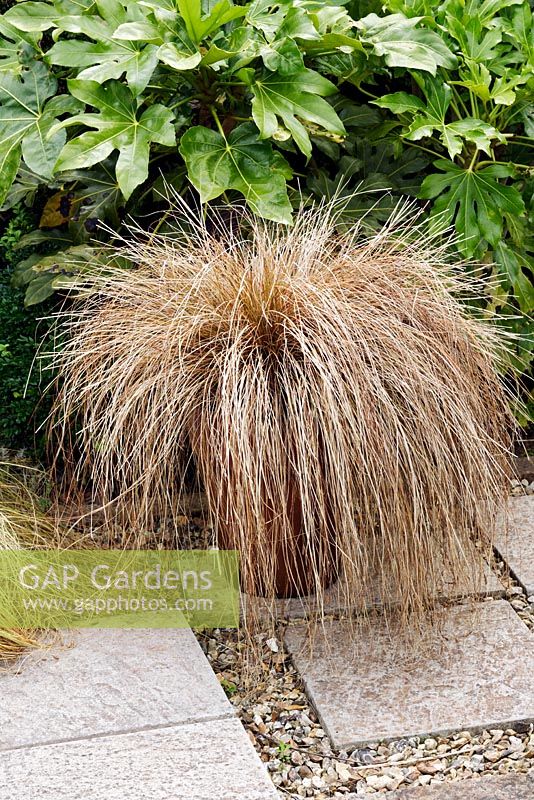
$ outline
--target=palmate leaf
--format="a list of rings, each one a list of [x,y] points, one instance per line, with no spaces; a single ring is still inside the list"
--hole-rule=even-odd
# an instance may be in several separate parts
[[[99,114],[91,113],[80,114],[61,123],[61,127],[81,123],[96,130],[84,132],[68,142],[63,148],[56,163],[56,170],[72,170],[91,166],[105,159],[115,150],[119,151],[116,169],[117,180],[123,196],[128,199],[136,187],[147,179],[150,147],[152,141],[171,148],[175,143],[175,131],[172,122],[174,116],[172,111],[159,104],[154,104],[139,114],[134,96],[128,87],[116,81],[110,81],[101,86],[93,81],[69,80],[69,92],[82,102],[101,110]]]
[[[414,17],[408,18],[400,13],[379,17],[372,13],[354,23],[360,32],[361,41],[371,45],[375,54],[383,58],[388,66],[423,70],[435,75],[438,65],[452,70],[456,65],[457,59],[440,36],[427,28],[416,27],[423,17]]]
[[[502,47],[503,33],[509,21],[505,17],[495,16],[510,6],[522,5],[525,9],[527,16],[532,17],[532,12],[526,8],[528,4],[522,0],[486,0],[474,2],[465,2],[461,0],[446,0],[442,7],[445,14],[445,21],[448,32],[459,43],[462,54],[470,64],[482,64],[491,70],[495,70],[502,74],[500,70],[505,69],[508,62],[507,47],[504,42]]]
[[[39,50],[37,39],[39,35],[24,32],[19,30],[8,22],[4,16],[0,16],[0,72],[7,72],[20,74],[28,66],[33,62]]]
[[[158,46],[147,41],[131,41],[114,38],[114,32],[120,25],[129,21],[128,13],[121,3],[107,0],[98,4],[102,17],[95,14],[83,16],[74,15],[59,16],[56,22],[59,30],[72,34],[81,34],[97,41],[86,41],[73,38],[57,41],[47,53],[46,58],[49,63],[58,66],[81,68],[77,78],[84,80],[96,80],[101,83],[111,79],[118,79],[125,73],[129,86],[137,93],[143,92],[158,62]]]
[[[51,255],[36,253],[18,263],[14,273],[14,286],[27,286],[24,303],[27,307],[41,303],[60,289],[68,289],[76,280],[76,276],[93,268],[96,260],[96,250],[87,244],[70,246]]]
[[[22,66],[20,63],[19,53],[20,49],[20,43],[16,41],[12,42],[6,39],[0,39],[0,72],[8,72],[13,73],[22,71]]]
[[[117,79],[126,74],[128,84],[139,93],[145,89],[158,62],[158,47],[151,45],[143,47],[133,42],[117,42],[113,44],[97,44],[76,40],[58,41],[47,54],[47,60],[53,65],[82,68],[78,74],[81,79],[105,81],[109,79]]]
[[[413,122],[403,130],[403,134],[406,139],[416,141],[432,135],[435,131],[439,131],[439,138],[453,159],[463,151],[464,140],[470,142],[491,156],[491,146],[494,139],[505,144],[506,138],[495,127],[482,120],[469,117],[449,123],[446,120],[451,101],[452,93],[448,85],[436,78],[427,78],[423,84],[426,103],[417,96],[402,92],[386,95],[372,103],[380,107],[389,109],[397,114],[413,114]]]
[[[531,68],[534,68],[534,17],[531,9],[527,3],[523,2],[520,8],[515,9],[511,19],[502,20],[504,30],[517,44],[525,56],[528,64]]]
[[[530,315],[534,308],[534,259],[530,257],[522,250],[500,240],[494,251],[494,258],[501,276],[512,290],[521,310]]]
[[[253,118],[260,132],[260,138],[271,138],[279,129],[279,118],[303,154],[309,157],[312,149],[308,132],[303,122],[311,123],[335,135],[342,136],[345,132],[343,124],[330,104],[322,98],[337,92],[335,85],[312,70],[304,69],[289,75],[284,75],[264,73],[252,82],[251,89],[253,93],[252,110]]]
[[[484,243],[496,248],[503,236],[504,214],[521,215],[526,211],[522,196],[514,186],[499,183],[499,179],[510,177],[514,171],[513,166],[509,165],[494,164],[476,171],[463,168],[446,160],[437,160],[434,165],[443,172],[428,175],[424,180],[418,196],[423,199],[435,199],[432,214],[441,228],[453,224],[460,237],[458,248],[468,257],[473,257],[478,250],[485,250]]]
[[[115,172],[116,159],[112,157],[88,169],[74,170],[60,173],[62,184],[71,186],[72,207],[75,213],[71,216],[69,224],[71,228],[75,226],[84,228],[87,233],[94,234],[98,226],[98,222],[105,219],[114,227],[120,226],[120,208],[124,206],[124,199],[117,180]]]
[[[44,2],[34,2],[30,0],[27,2],[19,3],[8,9],[4,16],[7,21],[22,31],[29,32],[43,32],[54,26],[55,21],[60,14],[52,3]]]
[[[8,190],[0,209],[2,211],[14,208],[18,204],[24,202],[28,206],[32,205],[35,200],[36,194],[39,188],[46,184],[48,188],[54,188],[54,183],[36,174],[21,163],[14,182]]]
[[[57,117],[65,113],[74,113],[80,109],[80,103],[67,95],[58,95],[49,99],[57,90],[57,82],[48,72],[44,64],[35,61],[30,68],[25,70],[20,76],[9,73],[0,74],[0,205],[4,202],[8,191],[15,178],[23,156],[27,167],[36,174],[45,178],[51,177],[55,162],[66,138],[64,130],[51,131],[57,122]]]
[[[221,133],[199,125],[191,128],[181,137],[180,152],[187,166],[189,178],[199,193],[202,204],[216,198],[229,189],[242,193],[251,209],[264,218],[285,223],[291,223],[291,206],[287,197],[286,181],[292,174],[287,163],[280,154],[274,152],[270,143],[259,140],[257,128],[252,123],[244,123],[233,130],[227,138]]]

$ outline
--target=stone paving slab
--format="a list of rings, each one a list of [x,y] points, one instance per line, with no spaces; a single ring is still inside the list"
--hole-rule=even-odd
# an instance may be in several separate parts
[[[496,547],[503,559],[508,565],[529,596],[534,595],[534,495],[528,495],[511,498],[508,505],[507,522],[500,527],[496,540]]]
[[[322,611],[326,614],[356,613],[383,605],[383,599],[377,589],[374,597],[364,604],[361,601],[347,604],[338,585],[335,584],[325,590],[322,599],[322,607],[315,595],[299,598],[279,599],[269,602],[262,598],[242,597],[242,614],[246,614],[247,609],[254,608],[256,614],[266,617],[275,617],[279,619],[301,619],[316,616]],[[473,585],[460,587],[449,575],[443,574],[441,585],[437,588],[436,596],[449,602],[457,602],[466,597],[476,598],[487,596],[498,598],[505,594],[505,589],[498,577],[488,565],[484,563],[480,582],[474,579]],[[473,569],[475,575],[478,568]]]
[[[484,565],[481,586],[462,587],[449,576],[444,575],[441,586],[439,586],[435,594],[445,600],[453,602],[467,596],[483,596],[502,597],[505,590],[497,575],[492,571],[488,565]],[[295,598],[277,601],[277,615],[289,619],[303,618],[319,611],[318,605],[314,597],[308,597],[303,599]],[[323,601],[325,614],[330,614],[357,610],[353,606],[347,605],[339,595],[338,587],[334,586],[325,591]],[[369,604],[370,607],[377,607],[384,603],[377,590],[376,595]]]
[[[353,625],[346,621],[334,620],[326,625],[324,634],[316,633],[311,656],[306,643],[306,625],[294,623],[287,628],[286,642],[325,730],[336,748],[345,749],[373,742],[419,735],[440,734],[445,735],[455,730],[514,727],[512,723],[534,721],[534,637],[505,600],[445,608],[440,645],[427,648],[424,654],[407,661],[393,645],[387,631],[378,622],[360,631],[355,652]]]
[[[3,800],[238,800],[277,800],[277,793],[240,722],[236,719],[194,723],[120,735],[98,737],[65,743],[5,751],[0,753],[0,795]]]
[[[353,794],[345,795],[345,800],[368,800],[380,798],[387,800],[534,800],[534,771],[526,774],[515,773],[499,776],[481,776],[480,778],[468,779],[455,782],[445,782],[437,786],[408,789],[394,791],[386,795],[374,794],[357,795]]]
[[[25,656],[18,674],[11,671],[0,675],[0,750],[8,748],[139,729],[159,725],[177,724],[232,714],[232,709],[191,629],[150,630],[146,629],[70,631],[65,637],[76,644],[72,647],[54,647],[50,650],[32,651]]]

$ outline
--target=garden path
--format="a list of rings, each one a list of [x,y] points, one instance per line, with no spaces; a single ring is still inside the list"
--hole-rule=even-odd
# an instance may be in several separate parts
[[[219,684],[192,632],[188,629],[166,630],[85,630],[72,633],[72,647],[64,646],[28,653],[17,670],[0,675],[0,797],[4,800],[169,800],[275,800],[276,794],[264,767]]]

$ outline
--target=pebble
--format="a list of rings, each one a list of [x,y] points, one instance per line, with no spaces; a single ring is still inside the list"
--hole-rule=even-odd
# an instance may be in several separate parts
[[[372,788],[379,790],[384,789],[388,789],[391,783],[391,778],[386,775],[368,775],[366,779],[367,784]]]
[[[485,751],[483,755],[486,760],[493,763],[499,760],[503,756],[503,751],[495,749],[490,749]]]
[[[335,772],[341,781],[345,783],[350,780],[352,776],[351,771],[347,766],[338,762],[336,763]]]
[[[534,494],[534,481],[529,483],[528,479],[524,479],[520,481],[516,479],[511,481],[511,494],[516,496],[528,494],[526,495]]]
[[[437,761],[421,762],[416,765],[420,773],[432,776],[442,771],[443,767],[443,764],[441,760],[435,760]]]

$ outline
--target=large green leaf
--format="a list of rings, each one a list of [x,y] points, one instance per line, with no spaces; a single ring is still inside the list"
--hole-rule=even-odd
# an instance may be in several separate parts
[[[508,7],[522,4],[525,9],[528,4],[522,0],[486,0],[474,2],[466,2],[462,0],[446,0],[442,8],[444,12],[444,19],[449,35],[456,39],[460,46],[461,53],[469,64],[480,64],[501,74],[501,69],[506,69],[507,61],[507,45],[502,46],[503,35],[507,22],[504,18],[496,15]],[[526,13],[532,18],[532,11]]]
[[[45,178],[50,178],[56,160],[65,140],[65,130],[52,131],[53,126],[57,123],[57,117],[66,113],[73,113],[80,109],[80,104],[73,98],[66,95],[60,95],[47,100],[57,89],[57,81],[48,72],[44,64],[36,62],[20,75],[8,73],[0,74],[0,204],[4,202],[8,191],[16,176],[22,155],[28,168],[33,172]]]
[[[127,200],[136,187],[147,179],[150,145],[152,141],[170,147],[176,143],[172,111],[157,103],[139,113],[135,98],[129,88],[114,80],[101,86],[93,81],[71,80],[69,84],[70,93],[83,102],[101,110],[99,114],[89,113],[80,114],[63,122],[61,126],[82,124],[95,129],[78,135],[64,146],[56,164],[56,170],[72,170],[91,166],[103,160],[117,149],[119,153],[116,168],[117,181],[124,196]]]
[[[504,218],[504,214],[521,215],[526,209],[519,191],[513,186],[503,184],[498,181],[513,175],[513,167],[505,165],[492,165],[476,171],[464,168],[445,160],[438,160],[434,165],[443,172],[428,175],[423,182],[418,196],[423,199],[435,199],[432,211],[433,216],[438,222],[440,226],[445,227],[453,223],[460,238],[458,246],[466,256],[471,257],[479,250],[484,250],[483,243],[496,247],[502,239]]]
[[[68,289],[75,283],[78,275],[94,268],[97,256],[95,249],[87,245],[74,245],[50,255],[35,253],[18,263],[14,273],[14,285],[19,286],[27,285],[25,296],[25,306],[31,306],[41,303],[53,294],[57,289]]]
[[[296,73],[285,75],[263,73],[260,77],[256,78],[251,86],[253,94],[252,115],[260,131],[261,138],[269,138],[276,134],[279,129],[279,119],[286,130],[290,133],[301,152],[308,157],[311,155],[311,143],[305,122],[341,137],[345,132],[344,126],[333,108],[323,97],[337,93],[335,85],[312,70],[305,69]]]
[[[503,27],[506,32],[516,43],[524,54],[531,69],[534,69],[534,17],[532,10],[526,2],[522,2],[520,8],[515,9],[511,20],[507,19],[502,21]]]
[[[31,65],[39,51],[37,40],[39,34],[35,35],[21,31],[7,22],[5,17],[0,16],[0,60],[0,72],[6,71],[20,74],[27,66]]]
[[[97,80],[102,83],[110,79],[118,79],[125,73],[130,87],[138,93],[142,92],[148,83],[158,62],[158,47],[151,44],[143,46],[136,42],[117,41],[109,44],[105,43],[94,44],[89,42],[76,40],[63,40],[56,43],[47,53],[47,60],[53,65],[82,68],[78,74],[79,78],[85,80]]]
[[[421,17],[408,18],[399,13],[379,18],[374,12],[354,23],[360,31],[360,39],[371,46],[376,55],[384,58],[387,65],[393,67],[403,67],[421,70],[436,74],[437,67],[441,66],[450,69],[456,67],[456,57],[439,35],[427,28],[418,28]]]
[[[246,23],[256,29],[260,30],[266,37],[268,41],[274,40],[275,35],[283,21],[288,10],[287,6],[280,2],[277,6],[273,5],[272,0],[255,0],[249,5],[246,16]]]
[[[501,274],[512,289],[522,311],[531,314],[534,309],[534,286],[533,282],[534,274],[534,259],[528,257],[525,253],[504,241],[500,241],[496,246],[494,255]],[[526,273],[530,272],[530,279]]]
[[[506,138],[495,127],[482,120],[468,117],[447,124],[446,120],[452,97],[451,89],[447,84],[437,78],[427,78],[423,85],[426,98],[426,105],[419,97],[403,92],[386,95],[373,103],[378,106],[389,109],[395,113],[413,115],[413,121],[404,129],[403,134],[408,140],[417,141],[438,131],[440,140],[447,149],[452,160],[462,152],[464,140],[471,143],[491,156],[491,144],[495,140],[505,144]]]
[[[80,68],[77,77],[83,80],[95,80],[102,83],[110,79],[120,79],[125,73],[129,86],[137,93],[141,93],[145,88],[158,62],[158,46],[152,42],[150,35],[142,39],[133,35],[131,41],[114,36],[116,30],[129,24],[138,28],[142,26],[144,18],[138,6],[129,3],[126,7],[114,0],[99,0],[96,6],[99,13],[62,15],[57,13],[55,23],[57,27],[54,39],[62,32],[68,33],[68,38],[57,41],[47,53],[46,58],[49,63],[58,66]],[[73,38],[72,34],[82,34],[86,39]]]
[[[25,2],[18,3],[9,9],[4,15],[8,22],[22,31],[29,32],[43,32],[55,26],[55,21],[60,14],[52,3],[42,2],[35,2],[29,0]]]
[[[190,180],[199,192],[203,203],[218,197],[227,190],[235,190],[243,194],[252,210],[264,218],[286,223],[291,223],[291,206],[287,197],[286,181],[291,175],[288,165],[280,154],[274,152],[270,143],[259,140],[258,132],[254,124],[246,123],[237,127],[226,137],[221,133],[199,125],[190,129],[181,137],[180,151],[186,163]]]

